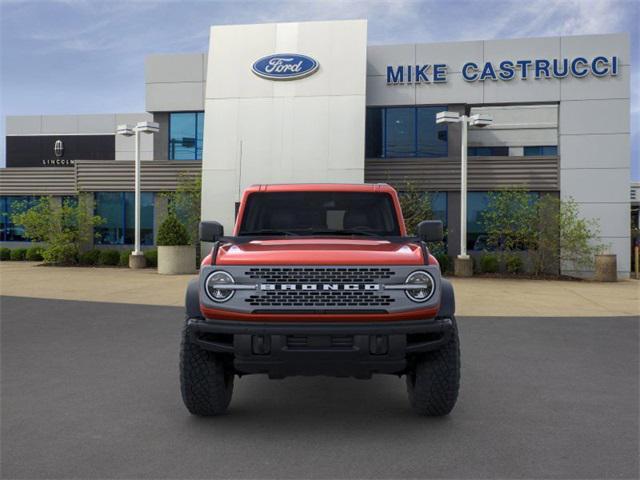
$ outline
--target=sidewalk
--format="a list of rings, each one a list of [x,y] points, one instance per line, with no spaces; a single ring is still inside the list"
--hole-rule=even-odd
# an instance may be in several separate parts
[[[525,316],[564,316],[571,317],[640,315],[640,282],[631,280],[614,283],[602,283],[562,281],[472,278],[468,279],[452,278],[456,294],[456,311],[459,316],[504,316],[508,317]],[[121,268],[46,267],[30,262],[1,262],[0,267],[0,295],[86,301],[175,306],[183,306],[186,285],[193,275],[166,276],[157,274],[153,269],[133,270]]]

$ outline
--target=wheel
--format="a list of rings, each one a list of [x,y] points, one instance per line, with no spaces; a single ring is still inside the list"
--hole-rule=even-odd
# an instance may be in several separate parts
[[[449,414],[455,405],[458,395],[460,380],[460,354],[458,333],[455,318],[452,318],[453,328],[449,341],[438,350],[426,353],[417,360],[415,365],[407,374],[406,378],[408,395],[411,406],[417,413],[427,416],[443,416]]]
[[[209,351],[203,349],[196,344],[192,342],[189,325],[186,321],[182,333],[182,339],[180,355],[180,382],[182,398],[186,407],[191,414],[201,416],[213,416],[225,413],[232,397],[234,376],[225,366],[221,357]]]

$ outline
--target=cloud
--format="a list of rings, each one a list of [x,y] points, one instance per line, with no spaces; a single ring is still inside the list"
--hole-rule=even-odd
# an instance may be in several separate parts
[[[64,0],[44,1],[0,0],[0,40],[2,77],[0,115],[42,113],[103,112],[118,110],[139,110],[144,108],[144,57],[152,53],[205,51],[208,47],[209,25],[222,24],[366,18],[369,22],[369,44],[390,44],[622,32],[630,32],[632,45],[633,85],[637,85],[640,78],[640,44],[638,33],[640,2],[636,0],[358,0],[215,1],[189,0],[180,2],[168,0]],[[634,148],[637,154],[640,100],[638,88],[632,88],[632,133]]]

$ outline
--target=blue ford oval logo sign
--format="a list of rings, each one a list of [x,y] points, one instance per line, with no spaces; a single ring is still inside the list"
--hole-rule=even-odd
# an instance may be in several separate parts
[[[317,61],[312,58],[305,55],[297,54],[275,54],[260,58],[252,65],[252,71],[260,77],[273,80],[292,80],[306,77],[314,73],[318,69],[319,65]]]

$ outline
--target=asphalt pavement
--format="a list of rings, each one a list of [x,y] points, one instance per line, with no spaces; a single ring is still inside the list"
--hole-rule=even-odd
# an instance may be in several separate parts
[[[190,416],[181,403],[178,384],[178,354],[182,316],[181,308],[4,297],[1,301],[1,452],[2,478],[599,478],[638,478],[639,378],[639,320],[633,317],[587,318],[517,318],[465,317],[459,319],[463,359],[461,396],[451,416],[439,419],[419,418],[409,408],[403,379],[382,375],[368,381],[317,377],[274,380],[252,375],[238,380],[228,416],[206,419]]]

